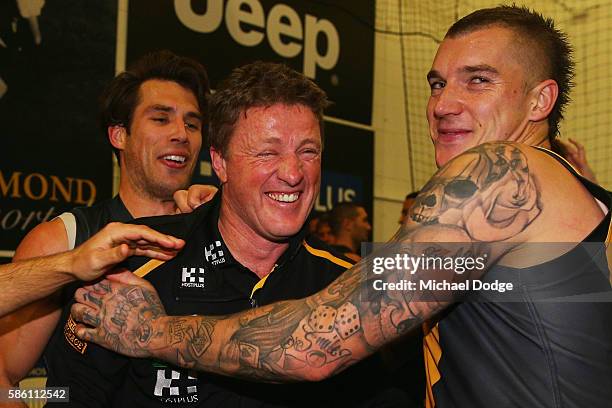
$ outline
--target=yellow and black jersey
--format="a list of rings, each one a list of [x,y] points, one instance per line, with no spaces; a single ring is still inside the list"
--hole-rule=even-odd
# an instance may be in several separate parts
[[[70,343],[72,323],[68,317],[62,333],[61,344],[55,343],[52,351],[57,361],[65,361],[60,375],[50,374],[52,384],[71,385],[70,395],[72,406],[103,407],[223,407],[380,406],[378,394],[385,386],[380,375],[373,379],[372,372],[380,372],[377,357],[351,368],[338,378],[319,383],[285,385],[256,383],[187,370],[154,360],[126,358],[92,344],[81,343],[79,348]],[[130,258],[126,264],[128,268],[155,285],[168,315],[224,315],[282,300],[306,297],[324,288],[339,276],[351,263],[321,242],[306,240],[303,231],[290,239],[288,248],[278,260],[272,272],[262,279],[239,263],[228,249],[218,229],[221,193],[210,202],[201,206],[190,214],[144,218],[133,221],[186,240],[186,245],[175,258],[167,262],[152,261],[145,258]]]
[[[535,266],[521,269],[497,266],[488,271],[483,280],[491,282],[498,280],[514,283],[512,300],[497,299],[478,293],[451,308],[434,324],[425,326],[424,348],[427,382],[426,407],[450,408],[481,407],[520,407],[557,408],[610,407],[612,402],[612,299],[606,255],[606,247],[610,225],[610,194],[602,188],[582,178],[566,162],[547,150],[577,177],[594,197],[607,208],[607,214],[603,220],[581,244],[557,258]]]

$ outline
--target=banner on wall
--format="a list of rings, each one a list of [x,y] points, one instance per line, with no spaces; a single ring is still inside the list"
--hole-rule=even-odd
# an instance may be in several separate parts
[[[374,42],[374,2],[367,0],[344,1],[338,0],[307,1],[299,0],[129,0],[127,22],[126,65],[150,51],[164,48],[196,59],[205,65],[213,87],[235,67],[258,60],[283,62],[311,78],[326,91],[333,104],[327,111],[321,193],[315,209],[323,211],[342,201],[358,201],[372,214],[373,134],[371,126]],[[193,181],[200,182],[212,182],[208,153],[202,152],[200,170]]]
[[[205,64],[213,85],[223,78],[235,67],[258,60],[283,62],[311,78],[326,91],[335,105],[328,110],[327,115],[367,125],[371,123],[374,44],[374,2],[367,0],[322,0],[318,1],[284,0],[129,0],[127,48],[127,62],[131,61],[148,51],[164,48],[193,57]]]
[[[117,1],[83,2],[79,0],[65,0],[60,2],[40,2],[42,9],[23,11],[14,1],[0,2],[0,137],[2,141],[0,152],[0,257],[0,261],[8,261],[17,245],[29,230],[39,223],[75,206],[90,205],[97,201],[111,196],[112,184],[111,152],[98,128],[96,119],[97,99],[102,87],[114,74]]]

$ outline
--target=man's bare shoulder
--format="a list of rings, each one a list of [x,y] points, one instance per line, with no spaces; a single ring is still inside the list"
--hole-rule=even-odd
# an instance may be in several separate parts
[[[541,190],[537,174],[530,167],[529,157],[523,145],[512,143],[500,142],[483,144],[467,151],[451,160],[438,171],[422,189],[410,211],[408,228],[421,228],[425,226],[447,226],[442,231],[456,230],[455,235],[473,241],[498,242],[520,242],[528,240],[532,224],[542,215]]]
[[[546,153],[528,145],[510,142],[496,142],[482,144],[454,158],[441,168],[423,188],[410,211],[407,226],[411,236],[419,242],[473,242],[504,243],[502,253],[514,253],[532,242],[580,242],[592,232],[603,219],[604,214],[588,191],[577,178],[556,159]],[[500,262],[508,263],[505,257]]]
[[[52,254],[68,250],[68,240],[66,231],[62,219],[55,219],[50,221],[39,224],[28,233],[21,242],[18,247],[15,254],[14,260],[25,259],[40,256]]]
[[[580,179],[563,165],[558,159],[543,151],[535,148],[525,146],[523,149],[530,163],[531,170],[537,178],[540,192],[543,211],[541,219],[537,225],[539,229],[536,240],[540,242],[582,242],[601,222],[607,213],[607,209],[603,209],[597,202],[594,196]]]

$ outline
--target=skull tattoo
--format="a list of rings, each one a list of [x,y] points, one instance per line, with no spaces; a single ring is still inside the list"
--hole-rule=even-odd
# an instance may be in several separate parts
[[[484,144],[465,153],[469,161],[458,174],[453,166],[443,168],[422,190],[410,211],[410,218],[415,222],[426,225],[439,224],[455,225],[464,229],[472,239],[484,241],[503,241],[519,233],[534,220],[541,211],[541,207],[535,182],[529,171],[526,157],[516,146],[509,144]],[[451,167],[453,175],[449,175]]]

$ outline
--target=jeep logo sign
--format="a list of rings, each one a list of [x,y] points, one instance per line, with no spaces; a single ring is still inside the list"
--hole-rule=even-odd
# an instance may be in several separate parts
[[[259,0],[228,0],[223,12],[223,0],[207,0],[207,11],[203,15],[194,11],[190,0],[174,0],[174,6],[177,17],[185,26],[194,31],[202,33],[210,33],[216,31],[224,19],[228,31],[233,39],[238,43],[247,47],[257,46],[267,37],[270,46],[280,57],[291,58],[303,53],[303,73],[312,79],[316,79],[316,66],[330,71],[337,63],[340,51],[340,43],[337,28],[329,21],[306,13],[303,23],[297,12],[288,5],[280,3],[273,6],[266,17],[265,13]],[[317,38],[320,35],[324,36],[327,47],[322,55],[317,48]],[[265,29],[265,32],[254,29]],[[286,40],[281,37],[285,36]]]
[[[195,58],[205,65],[213,87],[235,67],[258,60],[282,62],[312,79],[325,90],[334,104],[325,112],[329,116],[366,125],[371,125],[374,46],[374,20],[375,2],[368,0],[238,0],[128,0],[127,8],[126,66],[146,52],[161,49],[169,49],[177,53]]]

